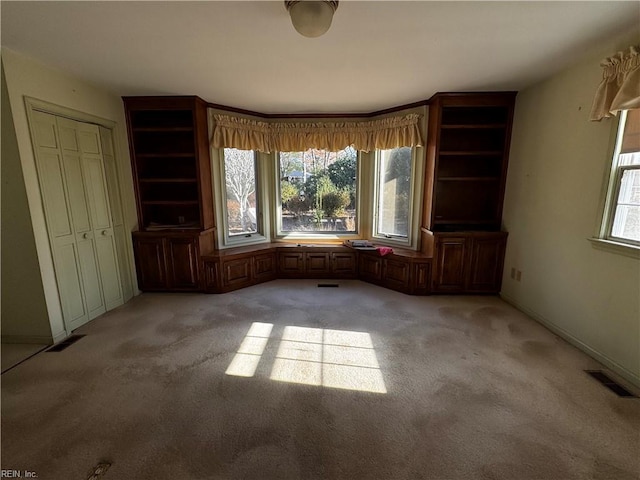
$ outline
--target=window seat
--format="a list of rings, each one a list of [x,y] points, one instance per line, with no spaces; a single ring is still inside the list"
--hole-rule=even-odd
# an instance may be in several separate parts
[[[306,278],[359,279],[408,294],[421,295],[429,294],[432,257],[416,251],[394,248],[392,253],[382,256],[375,250],[357,250],[338,244],[265,243],[251,246],[236,247],[223,250],[217,250],[202,256],[204,291],[208,293],[223,293],[279,278]]]

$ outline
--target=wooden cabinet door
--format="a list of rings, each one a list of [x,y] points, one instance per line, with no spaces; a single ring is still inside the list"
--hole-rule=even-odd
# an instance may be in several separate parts
[[[149,290],[164,290],[168,288],[166,266],[164,252],[164,243],[162,237],[138,237],[134,236],[133,242],[139,288],[144,291]]]
[[[436,241],[435,256],[435,261],[434,290],[438,292],[460,292],[464,291],[466,284],[466,267],[468,252],[468,248],[469,238],[461,236],[457,237],[453,236],[449,237],[438,237]]]
[[[383,265],[382,276],[385,286],[394,289],[398,289],[402,291],[408,290],[410,279],[410,262],[406,260],[393,259],[389,258],[383,258]]]
[[[324,276],[331,273],[330,257],[330,253],[326,252],[314,252],[312,253],[305,253],[305,272],[309,277]]]
[[[254,268],[253,269],[253,277],[256,282],[261,282],[270,280],[276,278],[276,257],[274,253],[268,253],[264,254],[260,254],[253,257]]]
[[[211,293],[218,293],[221,287],[219,277],[220,279],[219,270],[219,261],[208,260],[204,262],[204,287],[206,292]]]
[[[280,252],[278,255],[278,272],[286,276],[297,276],[304,274],[304,254],[297,252]]]
[[[500,290],[502,278],[505,248],[506,244],[506,235],[502,233],[488,236],[479,236],[473,239],[470,255],[471,256],[469,278],[467,290],[471,292],[482,293],[498,293]]]
[[[173,289],[196,290],[199,288],[198,253],[197,238],[189,236],[190,237],[168,237],[166,240],[166,253],[168,268],[168,279],[169,287]]]
[[[251,271],[252,257],[247,257],[243,258],[230,260],[222,260],[223,289],[229,290],[246,286],[251,285],[252,281],[252,275]]]
[[[382,259],[379,257],[363,253],[359,254],[359,273],[362,278],[366,280],[376,281],[380,281],[382,274]]]
[[[413,293],[418,294],[426,294],[429,292],[431,280],[431,264],[427,262],[423,262],[417,263],[413,266],[413,278],[412,285]]]
[[[357,271],[356,254],[351,252],[336,252],[331,254],[332,258],[331,266],[332,272],[338,276],[347,277],[352,277],[356,275]]]

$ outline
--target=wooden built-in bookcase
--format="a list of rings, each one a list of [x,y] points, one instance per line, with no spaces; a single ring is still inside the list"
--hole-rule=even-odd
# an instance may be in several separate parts
[[[511,132],[516,92],[488,92],[484,93],[438,93],[430,100],[424,200],[423,207],[422,251],[433,255],[432,292],[437,293],[496,293],[500,290],[507,233],[501,231],[502,215]]]
[[[212,186],[207,124],[207,104],[200,98],[193,96],[163,97],[124,97],[139,224],[139,231],[132,233],[139,287],[143,290],[200,291],[203,287],[201,255],[214,249],[214,219]]]
[[[437,93],[429,101],[429,115],[420,253],[395,248],[392,255],[382,257],[376,252],[356,252],[341,246],[295,246],[284,244],[268,244],[218,250],[214,240],[214,212],[207,118],[207,103],[196,96],[124,97],[138,210],[139,231],[133,233],[139,287],[143,290],[225,292],[275,278],[358,278],[407,293],[497,293],[500,288],[507,233],[500,231],[515,92],[485,92],[481,93]]]
[[[500,231],[501,219],[515,96],[515,92],[494,93],[450,93],[435,94],[430,103],[427,155],[427,176],[424,182],[432,187],[425,195],[423,226],[433,232],[462,231]]]
[[[179,229],[205,230],[213,227],[214,221],[211,182],[211,168],[207,134],[206,103],[197,97],[124,97],[127,115],[134,179],[136,189],[140,230],[146,231],[155,230]]]

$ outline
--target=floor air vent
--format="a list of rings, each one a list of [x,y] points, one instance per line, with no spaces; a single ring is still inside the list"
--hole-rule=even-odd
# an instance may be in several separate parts
[[[636,396],[624,387],[611,378],[606,374],[599,370],[585,370],[585,372],[603,385],[608,388],[619,396],[624,397],[631,398]]]
[[[74,334],[70,336],[61,342],[57,344],[46,350],[46,352],[58,352],[62,351],[85,336],[85,335]]]
[[[99,463],[93,470],[87,480],[97,480],[103,477],[108,469],[110,468],[111,464],[109,463]]]
[[[317,286],[320,288],[335,288],[339,287],[339,284],[335,283],[319,283]]]

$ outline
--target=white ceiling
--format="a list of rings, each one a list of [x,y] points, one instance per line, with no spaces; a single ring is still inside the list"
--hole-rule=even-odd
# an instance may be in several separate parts
[[[519,90],[557,71],[602,40],[639,24],[640,2],[589,1],[585,2],[490,2],[370,1],[342,0],[330,30],[322,37],[311,39],[300,36],[293,29],[282,1],[175,2],[63,2],[1,1],[2,45],[102,86],[120,95],[196,94],[210,102],[268,113],[368,112],[426,99],[438,91],[495,90]]]

